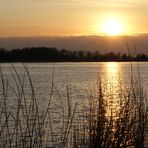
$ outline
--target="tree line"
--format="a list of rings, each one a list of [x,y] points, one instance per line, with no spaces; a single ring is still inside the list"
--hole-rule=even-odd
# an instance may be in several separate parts
[[[62,49],[60,50],[55,48],[39,47],[29,47],[31,48],[27,48],[17,49],[7,50],[3,48],[0,48],[0,62],[84,62],[82,61],[89,62],[94,62],[113,61],[148,61],[148,57],[147,55],[142,53],[135,56],[130,55],[126,53],[121,54],[121,53],[108,52],[103,54],[98,51],[92,51],[78,50],[74,50]]]

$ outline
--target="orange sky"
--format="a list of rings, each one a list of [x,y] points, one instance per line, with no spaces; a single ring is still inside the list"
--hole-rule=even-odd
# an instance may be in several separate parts
[[[68,35],[93,35],[91,34],[99,35],[103,33],[102,27],[103,21],[107,21],[108,17],[114,17],[122,23],[123,29],[123,34],[129,35],[127,34],[147,33],[148,31],[148,0],[12,0],[14,1],[6,0],[0,0],[0,37],[15,36],[40,36],[61,35],[59,36]]]

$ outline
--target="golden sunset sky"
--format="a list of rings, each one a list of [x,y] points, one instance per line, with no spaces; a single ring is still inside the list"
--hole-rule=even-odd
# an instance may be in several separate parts
[[[118,21],[119,21],[122,26],[122,33],[127,35],[130,34],[144,33],[148,33],[148,0],[0,0],[0,37],[28,36],[54,36],[77,35],[99,35],[103,34],[103,28],[102,30],[103,23],[109,21],[107,20],[113,18]]]

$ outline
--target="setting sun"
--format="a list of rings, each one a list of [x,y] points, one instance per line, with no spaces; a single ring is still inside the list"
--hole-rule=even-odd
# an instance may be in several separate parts
[[[118,20],[114,19],[109,19],[105,21],[104,22],[102,26],[102,29],[103,33],[107,34],[108,35],[120,35],[122,33],[123,29],[122,25]]]

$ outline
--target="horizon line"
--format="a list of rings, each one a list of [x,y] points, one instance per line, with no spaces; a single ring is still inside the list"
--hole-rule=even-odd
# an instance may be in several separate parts
[[[92,37],[90,36],[103,37],[114,37],[112,38],[116,37],[120,37],[131,36],[147,36],[148,34],[148,33],[142,33],[128,34],[123,34],[115,35],[111,35],[104,33],[100,33],[102,34],[85,34],[77,35],[79,34],[75,35],[69,35],[71,34],[67,35],[43,35],[39,36],[41,35],[37,36],[32,35],[24,36],[0,36],[0,38],[43,38],[54,37],[52,38],[56,37],[60,37],[58,38],[63,37],[90,37],[88,36]]]

